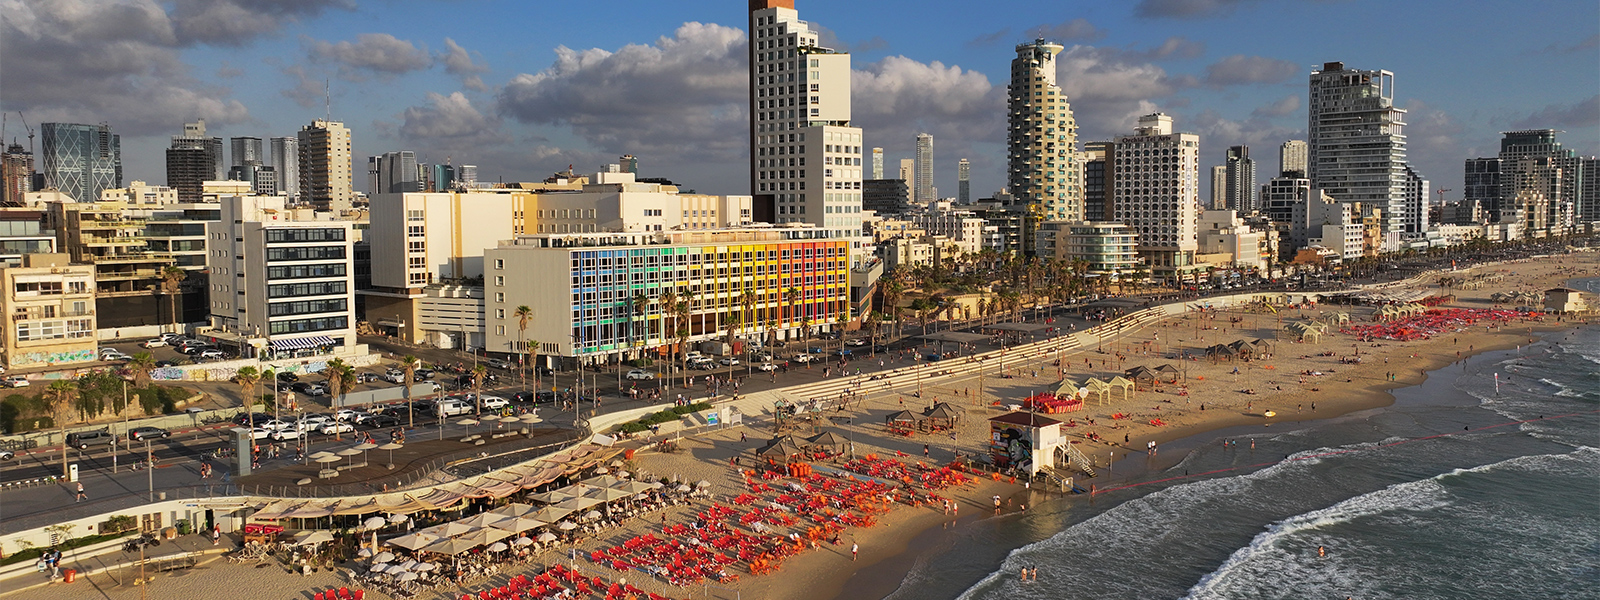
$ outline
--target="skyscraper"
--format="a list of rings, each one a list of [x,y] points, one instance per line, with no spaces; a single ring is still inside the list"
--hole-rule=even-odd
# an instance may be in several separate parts
[[[1380,229],[1384,237],[1381,247],[1384,252],[1395,249],[1405,228],[1406,164],[1405,110],[1397,107],[1394,101],[1394,74],[1388,71],[1347,69],[1342,62],[1327,62],[1321,70],[1312,72],[1309,83],[1308,166],[1313,189],[1320,189],[1340,202],[1360,202],[1364,208],[1374,207],[1381,210]]]
[[[200,202],[203,197],[203,182],[210,180],[221,180],[217,175],[217,167],[220,160],[220,143],[213,143],[213,138],[206,137],[203,119],[193,123],[185,123],[183,134],[172,136],[170,145],[166,152],[166,171],[167,185],[175,190],[179,202],[190,203]]]
[[[920,204],[927,205],[937,200],[934,190],[933,171],[933,135],[926,133],[921,133],[916,137],[915,154],[916,183],[914,201]]]
[[[1198,249],[1198,175],[1199,135],[1186,133],[1172,133],[1172,117],[1159,113],[1141,116],[1134,135],[1117,137],[1107,148],[1113,219],[1128,224],[1138,235],[1138,251],[1156,278],[1173,277],[1193,264],[1193,255]]]
[[[872,179],[879,180],[883,179],[884,159],[882,147],[874,147],[872,150]]]
[[[1076,125],[1068,100],[1057,84],[1055,59],[1064,47],[1042,39],[1016,46],[1017,57],[1012,61],[1010,82],[1008,88],[1008,188],[1019,201],[1037,207],[1045,221],[1081,221],[1084,216],[1081,170],[1076,163]]]
[[[477,173],[475,165],[461,165],[458,170],[458,179],[461,184],[470,188],[477,183]],[[637,175],[637,159],[634,160],[629,168],[636,169],[633,171],[627,171]]]
[[[1280,145],[1280,164],[1278,177],[1305,178],[1307,173],[1308,147],[1306,142],[1302,140],[1289,140]],[[1299,173],[1294,176],[1290,173]]]
[[[751,0],[749,18],[751,185],[756,220],[815,223],[840,237],[861,235],[862,175],[861,129],[851,126],[851,81],[850,54],[818,46],[818,33],[798,17],[793,0]]]
[[[958,190],[957,201],[961,204],[970,204],[970,162],[968,158],[963,158],[958,161]]]
[[[1250,158],[1248,146],[1236,146],[1228,148],[1226,162],[1226,205],[1222,208],[1236,210],[1242,215],[1260,209],[1257,200],[1258,189],[1254,161]]]
[[[1227,208],[1227,169],[1226,165],[1216,165],[1210,168],[1211,182],[1211,190],[1210,207],[1214,210],[1222,210]]]
[[[262,138],[252,137],[230,137],[231,153],[230,167],[263,165],[267,163],[263,150]]]
[[[302,200],[311,203],[314,209],[323,211],[349,209],[353,202],[351,139],[350,131],[339,121],[316,120],[298,131],[299,173],[299,183]]]
[[[1579,221],[1593,221],[1597,211],[1592,168],[1586,170],[1584,162],[1594,160],[1580,158],[1574,150],[1566,149],[1557,138],[1559,131],[1546,129],[1503,132],[1500,151],[1496,157],[1466,160],[1464,196],[1465,201],[1480,203],[1493,220],[1499,220],[1505,212],[1516,208],[1514,200],[1519,194],[1532,193],[1542,196],[1546,202],[1546,223],[1558,226],[1565,226],[1563,213],[1570,211]]]
[[[13,141],[0,156],[0,206],[20,206],[23,201],[23,195],[32,190],[31,180],[34,169],[33,153]]]
[[[204,176],[203,180],[219,181],[226,180],[227,165],[221,137],[207,137],[205,119],[196,119],[198,121],[184,124],[182,137],[189,141],[188,143],[202,147],[208,151],[212,166],[212,172]]]
[[[915,168],[913,159],[901,159],[898,178],[906,183],[908,189],[914,188],[915,180]]]
[[[414,151],[404,150],[391,152],[369,159],[369,171],[374,177],[375,188],[369,189],[369,194],[417,192],[424,191],[425,184],[417,178],[418,170]]]
[[[270,139],[271,157],[271,163],[277,173],[279,180],[279,191],[293,202],[299,199],[298,137],[275,137]]]
[[[1425,232],[1429,225],[1429,202],[1430,186],[1429,181],[1416,172],[1410,165],[1406,165],[1404,170],[1406,177],[1404,189],[1405,193],[1404,211],[1402,215],[1404,232],[1418,234]]]
[[[1103,221],[1110,218],[1107,213],[1107,202],[1106,175],[1108,142],[1085,142],[1079,161],[1084,171],[1084,219],[1091,221]]]
[[[41,128],[45,183],[79,202],[98,202],[102,190],[122,187],[122,161],[120,151],[120,136],[112,133],[110,126],[105,124],[95,125],[62,123],[42,123]]]

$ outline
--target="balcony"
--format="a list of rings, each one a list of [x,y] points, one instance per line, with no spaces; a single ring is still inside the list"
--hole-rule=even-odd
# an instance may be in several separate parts
[[[131,236],[115,236],[111,237],[84,235],[80,237],[81,243],[87,246],[95,246],[99,247],[110,246],[121,246],[144,245],[144,238]]]

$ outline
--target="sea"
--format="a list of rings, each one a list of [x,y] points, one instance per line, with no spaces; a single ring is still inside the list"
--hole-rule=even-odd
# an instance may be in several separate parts
[[[1600,599],[1600,411],[1600,326],[1548,333],[1522,348],[1484,353],[1431,373],[1422,385],[1395,390],[1394,405],[1295,426],[1234,428],[1191,438],[1181,461],[1145,469],[1133,483],[1172,479],[1097,495],[1041,498],[1022,515],[1000,517],[932,535],[890,600],[1405,599]],[[1121,460],[1112,470],[1133,471],[1150,459],[1141,454]],[[1037,581],[1020,581],[1019,569],[1038,568]]]

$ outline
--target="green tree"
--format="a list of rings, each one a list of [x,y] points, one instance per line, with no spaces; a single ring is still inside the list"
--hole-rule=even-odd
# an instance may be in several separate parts
[[[136,388],[143,388],[149,385],[156,361],[150,352],[137,352],[124,365],[132,377]]]
[[[330,387],[330,394],[334,397],[342,399],[354,382],[355,370],[341,359],[336,358],[328,361],[323,373]],[[340,435],[336,428],[336,439],[342,439]],[[342,401],[338,404],[343,405]]]
[[[483,387],[488,371],[486,366],[480,364],[474,366],[471,372],[475,393],[477,415],[482,416],[483,394]]]
[[[47,394],[50,398],[50,406],[51,412],[58,425],[63,442],[62,467],[62,477],[68,477],[67,452],[65,425],[69,416],[68,409],[76,387],[71,380],[60,379],[52,382],[46,389]]]
[[[528,305],[519,305],[514,309],[513,316],[517,318],[518,322],[519,335],[518,340],[524,340],[528,323],[533,317],[533,310]],[[522,381],[522,387],[526,392],[526,369],[527,349],[525,343],[520,354],[519,367],[519,371]]]
[[[412,403],[412,387],[416,371],[421,361],[414,355],[407,355],[402,358],[404,375],[405,378],[402,384],[403,389],[403,393],[407,403],[408,421],[408,428],[414,427],[414,409]]]
[[[161,269],[160,274],[162,281],[162,291],[170,298],[172,323],[176,325],[181,323],[181,316],[178,312],[178,301],[181,291],[181,284],[187,278],[188,272],[170,265]]]
[[[253,406],[256,401],[260,399],[256,389],[261,380],[261,374],[255,366],[245,366],[237,370],[234,380],[241,387],[241,391],[245,396],[243,404],[247,412],[254,412]]]

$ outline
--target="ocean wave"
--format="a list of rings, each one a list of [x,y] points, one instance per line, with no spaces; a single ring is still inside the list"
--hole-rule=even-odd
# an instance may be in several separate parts
[[[1556,396],[1576,398],[1584,397],[1584,393],[1580,392],[1560,383],[1547,378],[1540,378],[1539,382],[1558,389],[1552,394]]]
[[[1312,546],[1329,546],[1337,555],[1344,540],[1303,534],[1304,542],[1296,544],[1292,537],[1332,526],[1375,517],[1393,517],[1399,513],[1421,513],[1451,506],[1451,494],[1445,483],[1452,478],[1508,470],[1550,473],[1591,478],[1600,472],[1600,449],[1584,446],[1571,453],[1522,456],[1468,468],[1459,468],[1421,480],[1393,484],[1383,489],[1346,500],[1329,507],[1294,516],[1270,525],[1247,545],[1237,550],[1218,568],[1201,579],[1184,598],[1198,600],[1233,597],[1240,587],[1258,588],[1266,580],[1293,580],[1297,586],[1313,585],[1316,579],[1339,578],[1339,569],[1310,568],[1307,560],[1313,553]],[[1332,583],[1347,585],[1346,581]]]

